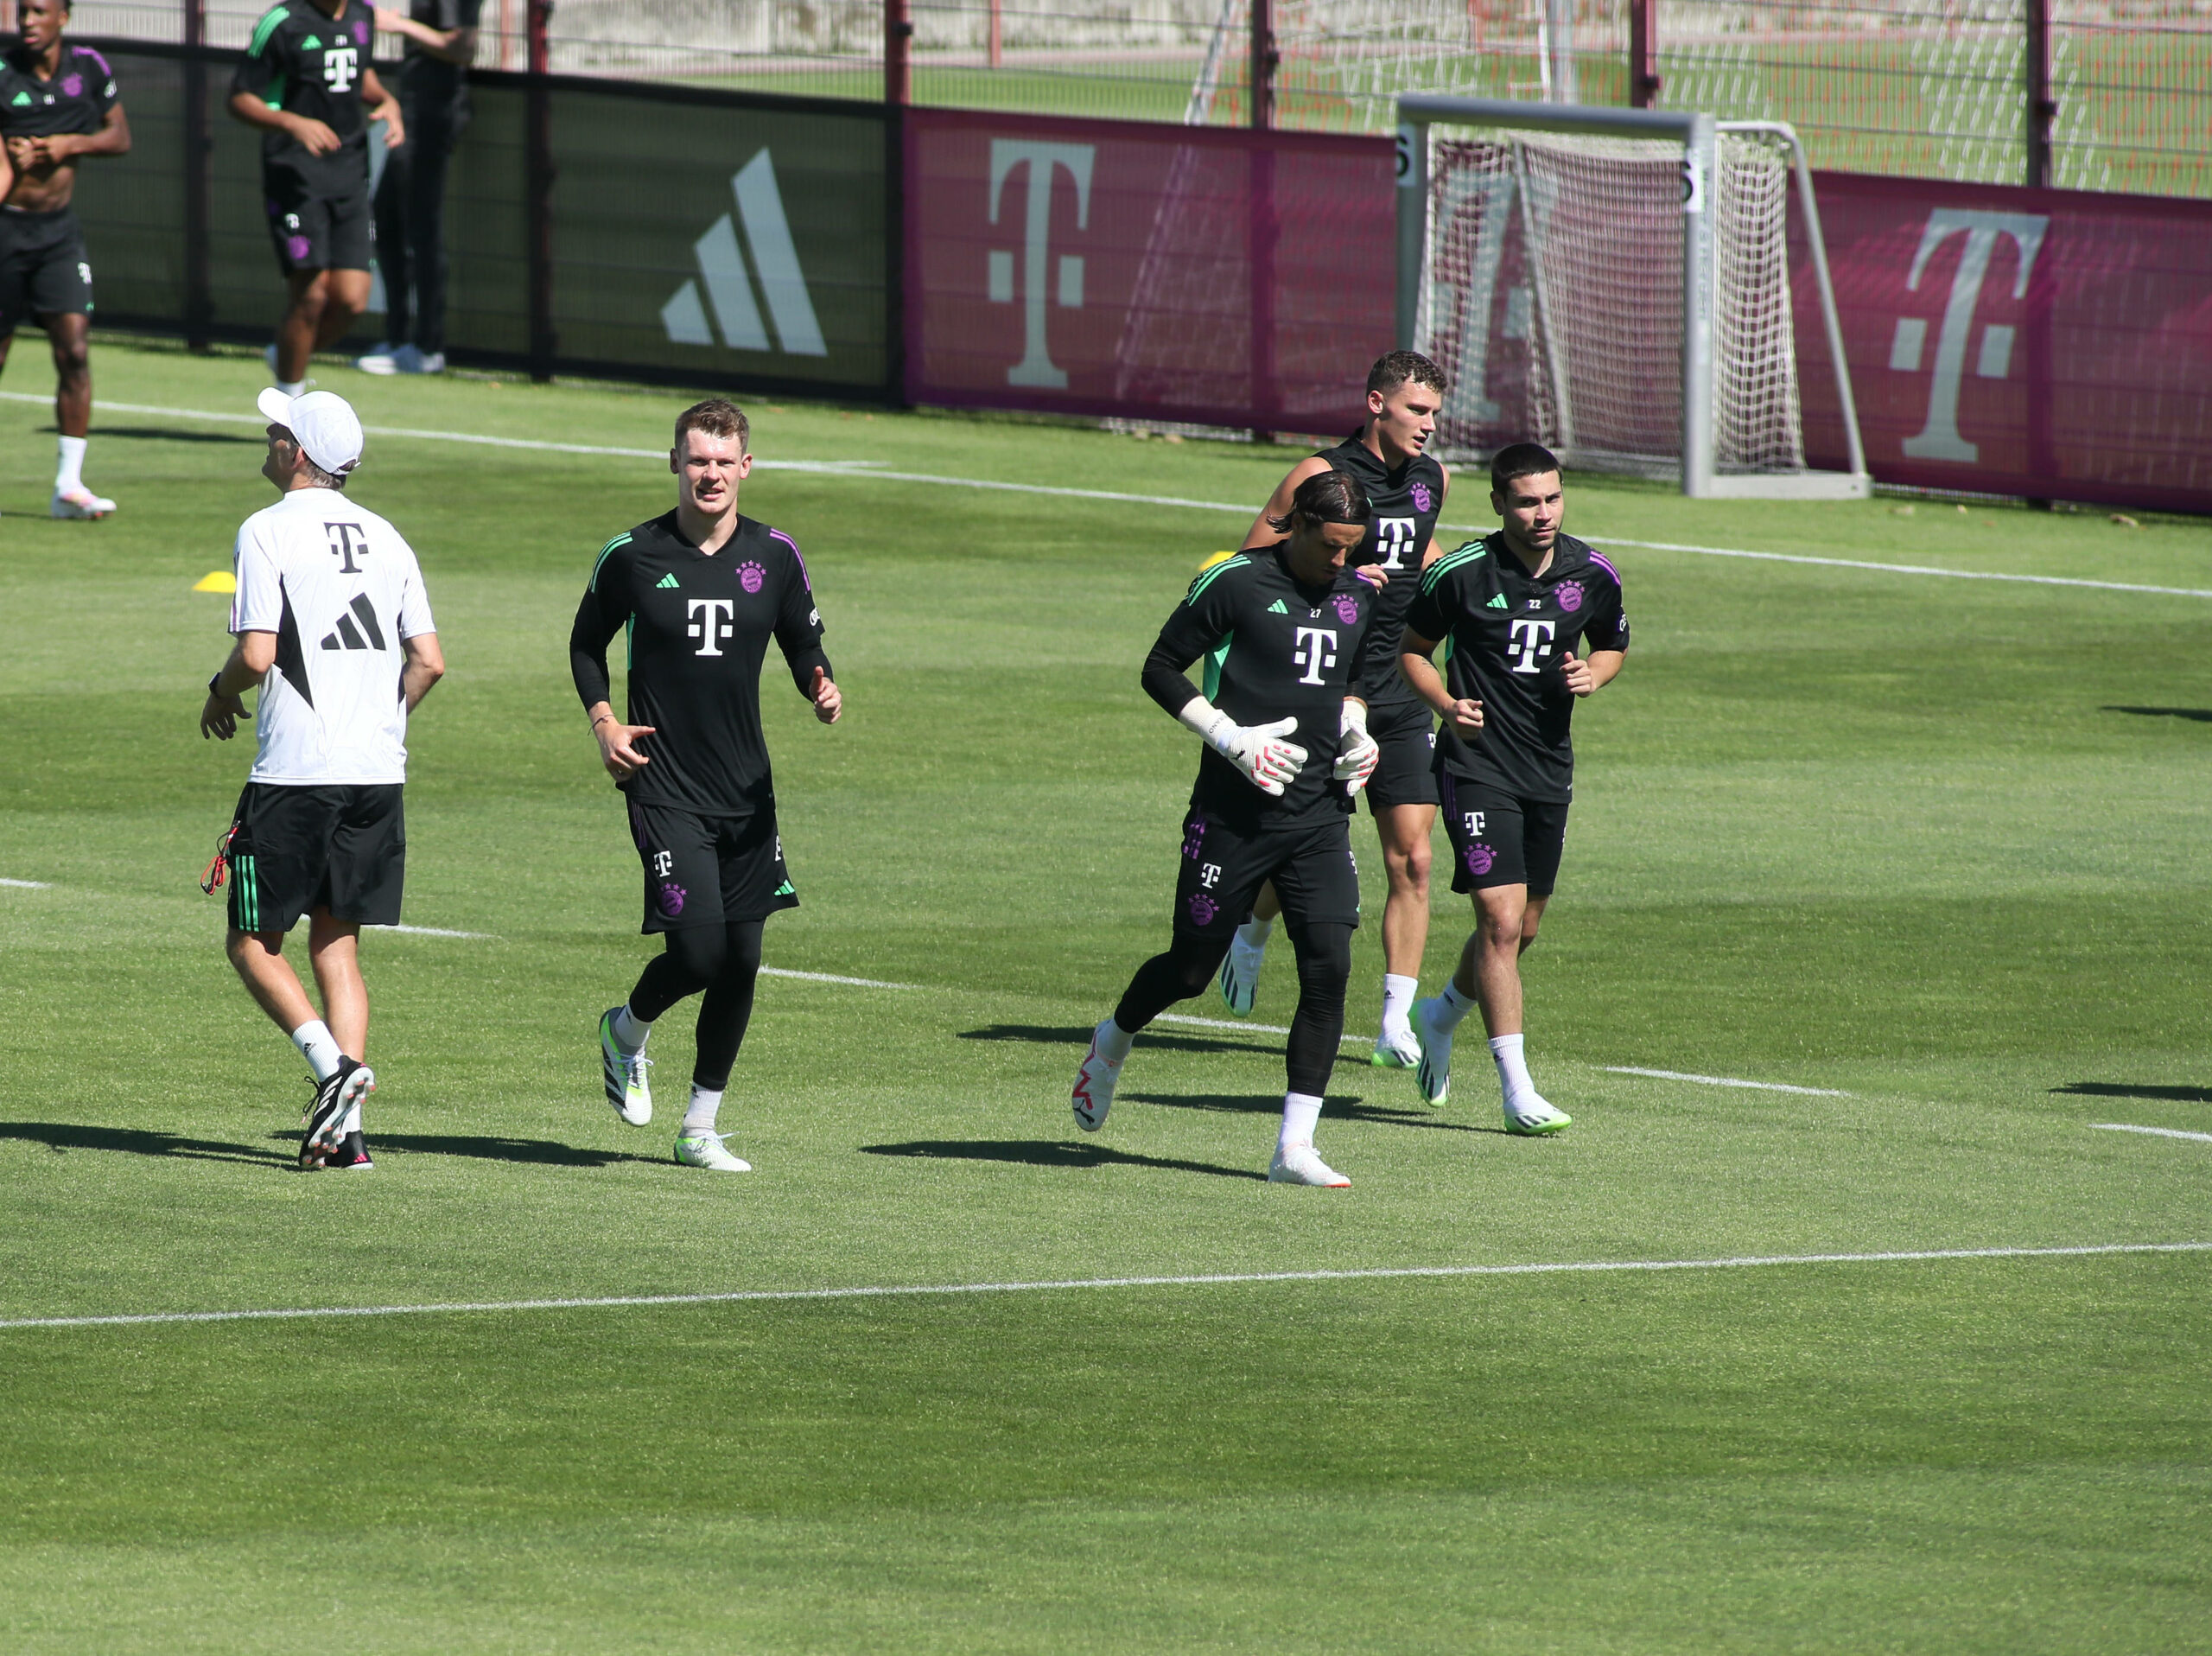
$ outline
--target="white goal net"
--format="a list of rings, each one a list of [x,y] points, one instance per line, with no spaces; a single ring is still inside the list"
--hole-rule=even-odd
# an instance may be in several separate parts
[[[1588,469],[1689,479],[1692,459],[1707,475],[1703,493],[1763,493],[1753,479],[1815,478],[1806,469],[1788,236],[1791,178],[1788,138],[1767,132],[1722,131],[1701,162],[1685,137],[1609,135],[1438,123],[1424,127],[1426,186],[1410,342],[1444,367],[1451,385],[1439,423],[1444,452],[1471,459],[1531,437]],[[1685,287],[1701,269],[1710,291],[1694,296]]]

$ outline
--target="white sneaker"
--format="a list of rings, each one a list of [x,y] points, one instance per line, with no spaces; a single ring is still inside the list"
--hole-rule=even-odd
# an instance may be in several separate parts
[[[397,353],[403,348],[388,344],[380,344],[371,351],[355,359],[353,366],[359,371],[378,376],[391,376],[401,372],[397,360]]]
[[[1372,1067],[1407,1069],[1418,1067],[1421,1058],[1421,1048],[1409,1023],[1392,1028],[1386,1026],[1378,1034],[1370,1059]]]
[[[1087,1133],[1102,1130],[1110,1111],[1122,1064],[1105,1057],[1099,1049],[1099,1041],[1111,1022],[1110,1016],[1097,1026],[1088,1054],[1078,1072],[1070,1102],[1077,1125]]]
[[[1507,1131],[1520,1136],[1538,1136],[1555,1132],[1571,1124],[1572,1118],[1533,1092],[1528,1092],[1506,1102],[1503,1107]]]
[[[60,519],[99,519],[117,510],[114,500],[98,496],[81,485],[66,491],[57,489],[51,497],[49,510],[51,518]]]
[[[1350,1187],[1351,1180],[1325,1164],[1312,1145],[1293,1145],[1287,1147],[1278,1144],[1268,1177],[1269,1182],[1338,1188]]]
[[[599,1024],[604,1088],[607,1102],[622,1121],[635,1127],[650,1124],[653,1112],[647,1071],[653,1061],[645,1057],[643,1047],[633,1051],[622,1047],[613,1035],[613,1019],[621,1010],[619,1006],[604,1012]]]
[[[398,373],[404,374],[441,374],[445,371],[446,360],[443,352],[425,353],[411,343],[399,347],[394,355]]]
[[[728,1152],[722,1141],[730,1135],[709,1133],[677,1137],[674,1143],[673,1158],[678,1164],[727,1173],[742,1173],[753,1170],[751,1164]]]
[[[1239,1018],[1249,1016],[1255,1004],[1257,980],[1265,959],[1265,946],[1249,946],[1234,933],[1217,978],[1217,987],[1222,1001],[1230,1012]]]
[[[1416,1074],[1417,1090],[1424,1101],[1433,1105],[1444,1104],[1448,1099],[1450,1063],[1454,1031],[1438,1029],[1430,1020],[1432,1012],[1440,1003],[1440,997],[1417,1000],[1411,1011],[1410,1022],[1417,1051]]]

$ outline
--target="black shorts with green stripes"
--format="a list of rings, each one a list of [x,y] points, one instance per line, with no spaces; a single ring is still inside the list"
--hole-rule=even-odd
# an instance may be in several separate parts
[[[228,849],[230,876],[229,921],[234,930],[266,934],[288,933],[304,913],[324,908],[339,921],[375,926],[397,925],[401,915],[405,853],[403,785],[296,786],[249,783],[240,796]]]

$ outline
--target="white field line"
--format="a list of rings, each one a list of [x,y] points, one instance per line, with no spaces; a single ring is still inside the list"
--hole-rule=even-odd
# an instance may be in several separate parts
[[[2120,1131],[2202,1142],[2212,1143],[2212,1133],[2196,1132],[2128,1124],[2092,1124],[2095,1130]]]
[[[760,975],[855,986],[898,990],[918,990],[925,986],[761,966]]]
[[[1827,1089],[1629,1067],[1603,1067],[1606,1072],[1730,1088],[1759,1090],[1812,1096],[1852,1097],[1849,1092],[1835,1089]]]
[[[1958,1249],[1719,1258],[1701,1259],[1557,1262],[1480,1265],[1392,1267],[936,1284],[750,1290],[679,1295],[625,1296],[503,1301],[34,1317],[0,1320],[0,1330],[489,1313],[756,1303],[954,1296],[1038,1292],[1399,1279],[1666,1272],[1774,1267],[2205,1252],[2212,1250],[2212,1242],[2190,1242]]]
[[[2065,587],[2212,599],[2212,589],[2190,589],[2014,573],[1970,570],[1606,537],[1599,545],[1895,574]],[[1151,494],[967,478],[885,469],[882,462],[868,461],[785,461],[755,459],[756,468],[870,477],[885,481],[1253,515],[1255,506]],[[364,429],[370,435],[537,451],[653,460],[665,459],[665,450],[575,443],[422,429],[370,426]],[[258,415],[104,402],[100,406],[111,411],[260,426],[267,423]],[[51,399],[40,395],[0,392],[0,399],[44,404]],[[1485,532],[1495,525],[1439,525],[1452,532]]]
[[[493,934],[468,931],[404,925],[394,925],[373,928],[414,935],[488,940],[495,940]]]
[[[11,878],[0,878],[0,887],[34,889],[53,889],[51,882]]]

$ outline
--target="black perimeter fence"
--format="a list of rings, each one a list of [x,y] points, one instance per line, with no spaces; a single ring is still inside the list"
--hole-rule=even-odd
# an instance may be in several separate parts
[[[896,113],[879,104],[486,71],[470,74],[473,120],[454,154],[447,194],[448,355],[457,365],[702,385],[743,381],[758,391],[896,398],[900,380],[897,219],[888,180],[898,176]],[[100,324],[183,335],[190,342],[267,341],[285,301],[260,188],[260,136],[227,111],[235,51],[110,39],[86,39],[111,62],[135,138],[130,154],[85,167],[75,198],[95,272]],[[350,345],[373,344],[382,316],[372,311]]]

